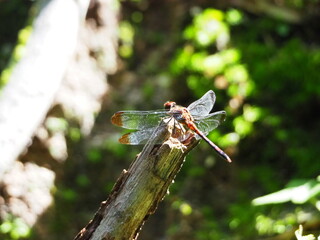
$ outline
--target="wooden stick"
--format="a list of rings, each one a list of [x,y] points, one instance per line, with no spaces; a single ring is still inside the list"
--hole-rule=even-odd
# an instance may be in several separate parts
[[[176,175],[179,171],[183,163],[188,152],[196,146],[198,142],[193,138],[184,145],[174,138],[170,138],[161,145],[155,146],[149,150],[146,147],[135,160],[127,171],[123,170],[107,200],[101,203],[100,207],[93,218],[86,227],[81,230],[75,238],[75,240],[100,239],[108,240],[127,239],[137,239],[140,229],[150,214],[154,213],[159,203],[165,196]]]

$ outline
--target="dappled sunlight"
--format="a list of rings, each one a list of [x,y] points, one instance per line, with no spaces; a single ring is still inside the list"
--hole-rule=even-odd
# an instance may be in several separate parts
[[[122,21],[120,24],[119,29],[119,37],[121,41],[121,45],[119,47],[119,53],[121,57],[127,58],[133,55],[133,48],[135,31],[133,27],[130,23],[126,21]]]
[[[290,201],[296,204],[303,204],[309,201],[313,198],[316,198],[320,193],[320,182],[316,180],[292,180],[292,181],[288,183],[287,187],[279,191],[254,199],[252,202],[255,205],[262,205],[280,203],[286,202]],[[316,202],[312,201],[312,202],[316,203],[317,201]]]
[[[134,125],[128,132],[111,126],[127,127],[125,111],[132,110],[150,114],[149,110],[157,109],[159,119],[166,125],[169,112],[163,110],[163,102],[174,101],[185,107],[211,90],[216,94],[202,105],[213,104],[211,111],[198,116],[194,110],[189,120],[204,129],[211,146],[202,141],[189,153],[169,189],[162,190],[166,196],[146,220],[138,239],[199,240],[234,239],[271,239],[309,240],[318,238],[320,226],[319,142],[320,50],[317,7],[320,1],[268,1],[216,1],[92,1],[85,20],[77,36],[76,52],[66,66],[65,79],[47,106],[53,106],[44,115],[36,130],[29,134],[25,151],[1,180],[0,197],[0,239],[51,239],[71,238],[93,217],[101,202],[106,200],[119,176],[132,173],[128,170],[145,143],[162,144],[161,138],[155,140],[153,134],[159,123],[155,122],[152,129]],[[0,89],[7,85],[18,62],[26,53],[26,43],[35,30],[31,25],[35,16],[31,7],[33,1],[13,1],[10,7],[0,8],[0,16],[5,24],[0,30]],[[40,80],[41,84],[30,85],[24,81],[24,89],[12,88],[20,96],[30,96],[29,91],[46,85],[62,62],[54,63],[51,58],[45,68],[38,69],[37,75],[46,73]],[[25,130],[16,126],[16,120],[28,125],[28,118],[39,112],[38,101],[21,109],[24,116],[7,121],[15,127],[10,131],[4,127],[0,135]],[[232,159],[232,163],[225,163],[211,148],[216,145]],[[71,49],[63,43],[60,47],[45,49],[52,53],[65,53]],[[192,137],[201,138],[190,128],[186,136],[179,138],[188,144]],[[173,132],[178,136],[182,133],[181,126],[188,125],[176,111],[180,126]],[[223,111],[209,121],[200,123],[201,118],[218,111]],[[54,36],[68,44],[68,31]],[[16,97],[5,109],[8,113],[15,108]],[[151,185],[146,191],[154,193],[159,187]],[[48,96],[35,90],[35,96]],[[142,145],[130,146],[119,144],[119,137],[121,143]],[[116,120],[110,116],[119,110]],[[1,114],[0,123],[8,114]],[[137,128],[141,134],[131,131]],[[4,163],[2,152],[0,164]],[[154,164],[147,169],[152,172]],[[12,141],[21,137],[19,133]]]
[[[2,185],[2,191],[10,197],[6,199],[0,198],[1,203],[2,201],[2,206],[7,206],[7,208],[0,208],[2,216],[7,216],[6,218],[0,226],[0,231],[3,233],[8,233],[14,239],[18,239],[30,236],[30,230],[37,222],[40,216],[45,213],[48,207],[52,204],[53,200],[52,192],[55,187],[54,183],[55,179],[55,173],[47,168],[41,167],[33,163],[26,163],[24,166],[21,162],[16,162],[12,170],[7,172],[3,177],[1,185]]]

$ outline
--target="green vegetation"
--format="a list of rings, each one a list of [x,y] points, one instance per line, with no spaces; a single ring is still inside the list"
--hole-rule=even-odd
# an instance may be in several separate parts
[[[221,239],[257,239],[290,236],[286,239],[313,239],[319,235],[320,209],[319,157],[320,117],[320,45],[317,27],[306,21],[296,24],[277,19],[264,14],[250,13],[246,10],[231,8],[220,10],[210,6],[190,6],[180,19],[169,10],[165,19],[160,13],[166,6],[160,5],[152,8],[147,1],[124,1],[124,15],[119,30],[120,45],[119,50],[124,72],[135,73],[133,80],[114,77],[114,82],[122,80],[129,87],[114,88],[112,103],[104,116],[110,117],[114,111],[129,109],[144,110],[163,107],[161,100],[169,96],[178,103],[187,105],[210,89],[214,90],[217,97],[214,111],[226,110],[228,115],[224,124],[209,134],[209,138],[226,151],[234,161],[228,166],[203,142],[189,154],[183,167],[159,211],[153,216],[160,224],[145,224],[140,239],[149,239],[143,233],[159,233],[158,226],[165,226],[158,238],[210,240]],[[49,224],[56,238],[68,228],[80,229],[95,210],[98,202],[105,199],[122,169],[127,168],[141,148],[119,145],[116,140],[121,130],[117,129],[118,135],[111,135],[100,144],[95,144],[93,139],[83,136],[80,129],[69,119],[50,117],[46,122],[49,132],[61,132],[68,137],[69,158],[64,167],[65,174],[57,183],[55,206],[58,210]],[[8,239],[29,238],[29,229],[16,219],[9,219],[0,224],[0,237],[3,233]],[[19,59],[20,45],[27,38],[30,28],[26,28],[20,31],[18,44],[11,51],[11,59]],[[307,4],[302,1],[286,1],[286,7],[298,9],[307,16]],[[1,64],[2,71],[0,85],[5,84],[12,65],[9,60],[6,65]],[[304,235],[301,228],[295,233],[301,223],[306,225]],[[73,218],[77,214],[81,216],[73,223]],[[6,52],[0,48],[0,57]]]
[[[0,235],[1,239],[7,240],[12,239],[12,240],[26,238],[30,237],[31,230],[29,226],[20,218],[15,218],[11,216],[9,217],[1,223],[0,228]]]

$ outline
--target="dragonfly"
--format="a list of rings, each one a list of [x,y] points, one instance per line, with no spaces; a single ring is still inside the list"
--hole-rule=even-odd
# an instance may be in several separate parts
[[[215,93],[211,90],[210,90],[196,101],[192,103],[187,107],[181,106],[172,101],[169,101],[164,104],[165,109],[146,111],[119,111],[114,114],[111,119],[112,124],[128,129],[137,130],[126,134],[119,139],[119,143],[132,145],[147,144],[155,138],[154,134],[161,124],[161,123],[170,121],[172,118],[180,127],[181,125],[186,129],[194,133],[194,135],[197,140],[202,139],[206,142],[224,159],[228,162],[231,162],[231,158],[206,136],[214,129],[218,127],[226,118],[226,111],[219,111],[210,113],[214,105],[216,98]],[[164,140],[159,137],[156,141],[157,142]]]

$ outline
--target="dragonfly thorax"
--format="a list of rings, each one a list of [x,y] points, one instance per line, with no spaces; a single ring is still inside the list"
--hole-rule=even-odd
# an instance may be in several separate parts
[[[176,105],[170,109],[169,114],[170,115],[176,119],[179,123],[186,124],[191,121],[195,121],[194,120],[188,109],[184,107],[177,105]]]

